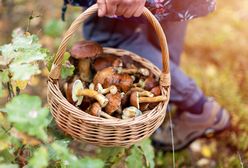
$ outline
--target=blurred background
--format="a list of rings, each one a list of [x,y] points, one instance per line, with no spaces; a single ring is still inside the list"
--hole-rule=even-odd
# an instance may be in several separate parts
[[[182,68],[195,80],[208,96],[213,96],[232,113],[231,129],[216,136],[198,140],[193,143],[186,149],[176,153],[176,167],[238,167],[248,165],[248,65],[248,0],[227,0],[219,0],[217,4],[217,10],[206,17],[197,19],[190,21],[188,27],[184,54],[182,62]],[[54,54],[61,40],[63,33],[68,27],[74,18],[80,14],[83,9],[69,6],[66,16],[67,16],[66,23],[60,20],[62,0],[0,0],[0,45],[10,42],[12,30],[19,27],[38,35],[44,47],[46,47]],[[40,95],[46,104],[46,78],[47,72],[44,70],[43,74],[32,79],[31,86],[27,91],[34,95]],[[156,151],[156,163],[157,167],[172,167],[172,154],[160,151]],[[76,38],[80,40],[80,29]],[[6,99],[1,99],[0,104],[5,103]]]

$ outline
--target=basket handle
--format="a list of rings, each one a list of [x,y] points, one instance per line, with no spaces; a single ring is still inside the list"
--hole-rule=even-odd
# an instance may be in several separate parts
[[[66,32],[59,47],[53,63],[52,66],[49,76],[50,79],[55,80],[59,79],[61,71],[62,62],[64,54],[66,51],[67,44],[69,40],[71,37],[84,21],[88,18],[93,14],[97,12],[98,8],[98,4],[94,4],[96,5],[93,5],[87,9],[74,20],[70,27]],[[147,8],[144,8],[144,10],[143,14],[148,20],[153,27],[158,37],[160,44],[162,55],[162,63],[163,67],[161,76],[160,77],[160,84],[163,86],[170,86],[171,81],[170,83],[169,62],[169,55],[167,43],[165,35],[161,26],[159,22]]]

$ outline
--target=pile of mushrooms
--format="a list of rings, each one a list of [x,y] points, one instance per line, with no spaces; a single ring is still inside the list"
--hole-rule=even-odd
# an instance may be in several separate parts
[[[125,119],[134,118],[141,115],[146,111],[154,108],[161,102],[166,100],[167,96],[162,96],[158,80],[150,71],[126,56],[120,57],[115,55],[103,53],[103,48],[97,43],[90,41],[81,41],[74,44],[70,52],[74,65],[76,68],[74,74],[64,85],[64,92],[66,97],[69,102],[91,115],[108,119]]]

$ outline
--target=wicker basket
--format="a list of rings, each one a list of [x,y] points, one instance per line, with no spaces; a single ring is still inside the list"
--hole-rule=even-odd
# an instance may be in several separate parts
[[[166,114],[166,108],[169,100],[170,88],[169,59],[166,38],[162,29],[159,23],[149,10],[145,9],[143,14],[148,20],[154,28],[157,34],[161,47],[163,68],[162,73],[157,67],[147,60],[131,52],[122,49],[104,48],[104,52],[113,54],[120,56],[129,55],[133,60],[138,62],[152,72],[155,76],[160,77],[160,83],[162,95],[167,97],[168,99],[164,102],[159,103],[154,109],[146,112],[140,116],[132,119],[120,120],[122,119],[106,119],[90,115],[71,104],[67,100],[63,95],[59,88],[58,79],[59,81],[61,70],[61,65],[68,41],[73,34],[87,18],[97,11],[97,5],[94,5],[85,11],[73,22],[71,26],[65,34],[57,53],[49,76],[48,85],[48,102],[50,106],[52,114],[58,126],[66,133],[77,139],[83,140],[83,141],[100,146],[120,146],[127,147],[151,135],[162,123]]]

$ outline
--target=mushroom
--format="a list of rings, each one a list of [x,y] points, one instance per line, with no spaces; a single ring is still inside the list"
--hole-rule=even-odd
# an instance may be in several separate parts
[[[94,116],[98,116],[99,118],[99,116],[109,119],[113,119],[115,118],[106,113],[102,111],[101,106],[98,102],[96,102],[92,104],[86,111],[88,113]]]
[[[144,88],[145,90],[149,90],[149,91],[153,88],[159,85],[158,81],[152,76],[151,75],[145,79],[144,84]]]
[[[138,68],[134,67],[123,69],[125,68],[119,67],[114,68],[116,69],[118,74],[125,74],[123,73],[132,74],[136,74],[138,73],[144,76],[149,76],[150,73],[148,69],[144,68]]]
[[[120,109],[121,105],[121,95],[118,91],[116,94],[112,94],[110,93],[106,95],[107,100],[108,98],[108,103],[105,108],[105,111],[109,114],[111,115],[112,113]]]
[[[139,92],[135,91],[131,93],[130,100],[130,104],[133,106],[138,107],[136,108],[140,109],[140,105],[138,104],[143,103],[154,103],[164,101],[166,100],[166,97],[162,96],[150,97],[141,97],[139,96]]]
[[[123,67],[123,63],[122,59],[118,58],[114,60],[112,64],[113,67]]]
[[[98,87],[96,89],[99,93],[104,94],[111,93],[112,94],[116,94],[118,90],[116,86],[115,85],[111,85],[110,87],[104,89],[102,85],[99,83],[98,83],[96,87]]]
[[[144,88],[145,87],[145,83],[144,79],[141,79],[137,82],[139,83],[134,83],[133,86],[136,87]]]
[[[99,57],[94,60],[93,67],[97,72],[103,70],[105,68],[112,66],[113,62],[117,59],[116,57],[110,54],[105,54],[101,57]]]
[[[73,46],[71,50],[71,54],[73,58],[79,59],[78,68],[80,75],[81,80],[89,82],[91,77],[90,62],[91,64],[91,62],[89,58],[97,56],[103,53],[103,49],[98,43],[90,41],[80,41],[73,45]]]
[[[113,67],[107,67],[100,71],[98,71],[94,77],[93,82],[96,86],[98,83],[103,84],[106,78],[112,78],[112,77],[115,73],[115,69],[114,71]],[[108,85],[107,87],[109,87]]]
[[[129,106],[131,107],[128,107],[123,110],[122,119],[127,119],[136,117],[142,115],[142,112],[140,110],[133,106]]]
[[[115,85],[118,89],[124,92],[127,92],[131,88],[133,84],[133,80],[131,76],[127,74],[114,74],[114,75],[106,77],[103,84],[104,87],[110,87],[111,85]]]
[[[152,88],[150,92],[154,94],[156,96],[157,96],[161,95],[161,91],[160,86],[155,86],[157,87]],[[149,105],[149,109],[151,109],[155,108],[158,104],[159,103],[150,103]]]
[[[130,97],[131,93],[135,91],[139,91],[140,92],[144,91],[144,89],[138,87],[134,87],[132,88],[126,93],[123,92],[122,95],[122,107],[126,106],[128,104]]]
[[[81,81],[80,80],[76,80],[73,85],[72,92],[72,98],[74,102],[78,102],[76,104],[77,106],[81,104],[84,96],[88,96],[88,97],[96,99],[99,103],[100,103],[101,107],[105,107],[107,105],[108,101],[108,99],[103,95],[94,90],[88,89],[84,89],[84,87]]]
[[[121,74],[120,77],[120,81],[119,85],[121,89],[123,92],[127,92],[131,88],[133,84],[133,80],[131,76],[127,74]]]

